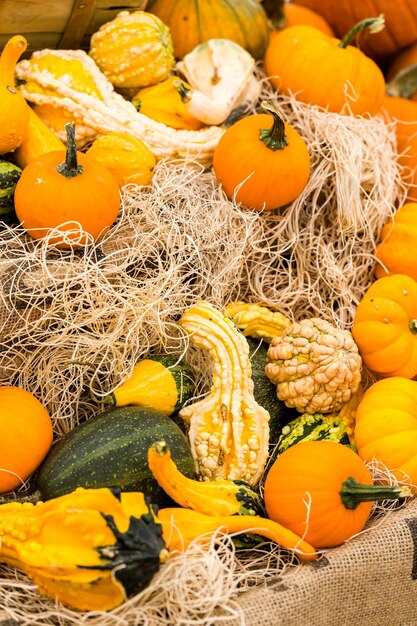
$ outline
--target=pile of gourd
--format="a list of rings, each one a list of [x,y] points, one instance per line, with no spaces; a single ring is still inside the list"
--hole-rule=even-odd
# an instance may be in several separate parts
[[[254,543],[262,536],[295,553],[302,561],[318,557],[320,549],[337,546],[365,528],[374,500],[411,498],[417,486],[417,381],[417,309],[416,214],[417,153],[416,8],[403,1],[395,8],[411,12],[407,20],[395,15],[366,16],[359,25],[341,23],[350,15],[331,2],[308,0],[279,7],[250,0],[239,2],[198,3],[155,0],[146,12],[122,13],[92,36],[90,52],[42,50],[17,64],[28,42],[18,34],[7,43],[0,58],[0,208],[4,221],[16,219],[30,236],[62,249],[89,245],[99,239],[118,218],[122,185],[149,185],[158,159],[182,156],[211,166],[226,195],[250,210],[275,210],[293,201],[307,184],[310,173],[308,146],[271,103],[261,103],[265,112],[248,114],[260,94],[254,59],[264,60],[264,70],[277,90],[343,115],[379,116],[396,125],[398,146],[410,200],[381,231],[381,241],[375,252],[377,277],[358,306],[351,333],[317,317],[294,323],[279,312],[256,303],[234,302],[224,309],[202,302],[184,311],[178,324],[193,347],[207,352],[213,363],[212,388],[206,397],[196,400],[195,371],[169,355],[151,355],[137,363],[130,377],[105,399],[110,408],[76,427],[52,446],[52,422],[45,407],[26,389],[0,386],[1,450],[0,493],[9,493],[33,477],[37,501],[0,504],[0,560],[26,572],[44,593],[78,610],[110,610],[148,585],[160,565],[200,535],[218,531],[251,533]],[[366,463],[376,459],[402,484],[374,484]],[[361,386],[363,363],[379,379],[364,392]],[[370,32],[364,48],[376,61],[351,44],[366,30]],[[338,35],[350,27],[349,34],[337,40],[325,19],[301,5],[322,11]],[[415,44],[388,64],[396,51],[392,43]],[[16,440],[26,454],[15,455]],[[381,66],[393,80],[387,86]]]

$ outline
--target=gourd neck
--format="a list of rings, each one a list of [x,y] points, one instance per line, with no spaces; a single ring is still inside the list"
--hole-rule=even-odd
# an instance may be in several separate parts
[[[16,63],[27,47],[27,40],[22,36],[16,35],[7,42],[1,54],[0,61],[0,82],[14,90],[15,83],[14,74]]]
[[[384,15],[382,14],[377,17],[373,18],[368,18],[361,21],[354,25],[342,39],[337,47],[341,48],[345,48],[353,43],[356,38],[366,29],[368,30],[370,34],[374,34],[380,32],[385,26],[385,22]]]
[[[271,27],[276,30],[280,30],[285,27],[287,20],[285,15],[284,6],[284,0],[261,0],[261,4],[268,18]]]
[[[409,329],[412,334],[417,334],[417,319],[411,319],[409,322]]]
[[[387,85],[386,90],[387,95],[399,97],[407,99],[411,98],[415,94],[417,93],[417,64],[413,64],[399,72]]]
[[[273,123],[271,128],[263,128],[259,130],[259,135],[260,139],[266,146],[268,148],[273,151],[284,149],[288,144],[288,140],[285,133],[285,123],[281,114],[271,102],[262,102],[261,107],[273,116]]]
[[[357,508],[361,503],[385,500],[394,500],[412,496],[411,488],[403,485],[390,486],[388,485],[368,485],[359,483],[355,478],[349,476],[343,483],[340,492],[341,500],[346,509],[353,510]]]
[[[82,165],[78,164],[78,161],[75,138],[75,123],[67,123],[65,127],[67,138],[66,154],[65,161],[56,166],[58,173],[68,178],[73,178],[82,174],[84,169]]]

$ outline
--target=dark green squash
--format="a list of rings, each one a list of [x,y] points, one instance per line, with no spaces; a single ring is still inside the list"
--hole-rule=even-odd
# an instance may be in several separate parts
[[[11,213],[14,209],[14,202],[13,202],[15,187],[21,175],[22,171],[18,166],[6,161],[0,161],[0,216]]]
[[[134,405],[152,408],[166,415],[170,415],[180,410],[184,403],[195,394],[195,379],[193,371],[186,363],[178,361],[178,357],[174,357],[167,355],[151,355],[137,362],[129,378],[105,398],[105,402],[113,406],[121,406]]]
[[[177,425],[168,417],[151,409],[133,406],[129,406],[109,410],[92,418],[76,427],[54,445],[40,468],[37,479],[37,487],[41,493],[41,498],[46,500],[63,495],[79,487],[89,488],[114,487],[126,491],[140,491],[150,498],[152,503],[161,506],[172,505],[153,477],[148,465],[147,458],[148,449],[155,440],[164,439],[169,446],[176,465],[184,475],[191,478],[195,477],[194,463],[189,445],[186,438]]]
[[[273,384],[265,374],[266,356],[268,349],[268,344],[262,340],[246,337],[249,345],[251,365],[252,369],[252,379],[254,383],[254,396],[258,404],[267,410],[270,415],[270,420],[269,424],[270,428],[270,445],[275,446],[278,441],[283,426],[297,417],[300,414],[294,409],[287,407],[284,402],[280,401],[277,397],[276,385]]]

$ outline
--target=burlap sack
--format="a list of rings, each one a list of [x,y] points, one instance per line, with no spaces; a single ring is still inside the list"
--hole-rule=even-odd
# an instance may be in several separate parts
[[[228,626],[343,626],[417,626],[417,501],[413,500],[408,505],[378,521],[378,526],[343,545],[327,552],[322,559],[291,571],[270,581],[268,585],[243,594],[238,601],[243,614],[241,619],[227,622]]]

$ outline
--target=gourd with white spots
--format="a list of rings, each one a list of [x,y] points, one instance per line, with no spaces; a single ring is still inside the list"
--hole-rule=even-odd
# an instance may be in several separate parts
[[[254,386],[251,377],[251,369],[248,343],[229,317],[207,302],[201,302],[183,313],[178,325],[185,330],[194,346],[208,351],[214,363],[214,370],[211,391],[206,398],[183,408],[180,412],[180,416],[189,423],[189,437],[192,451],[200,476],[204,480],[216,480],[220,479],[241,480],[255,486],[262,475],[268,454],[269,430],[269,413],[255,401],[253,392]]]

